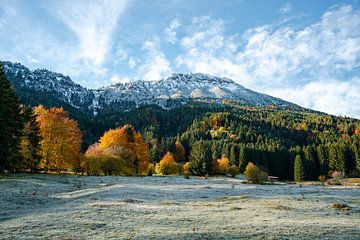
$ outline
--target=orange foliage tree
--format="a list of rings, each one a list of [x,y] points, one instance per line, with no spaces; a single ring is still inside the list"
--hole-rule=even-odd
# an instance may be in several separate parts
[[[50,169],[58,171],[63,169],[67,169],[71,168],[75,170],[80,167],[80,150],[82,139],[82,135],[76,120],[69,119],[68,114],[63,108],[55,108],[47,109],[42,106],[39,106],[34,109],[40,128],[40,134],[42,139],[40,143],[41,145],[41,153],[42,159],[40,163],[40,167],[44,167],[46,170]]]
[[[136,131],[131,125],[127,125],[116,129],[112,129],[104,133],[104,135],[100,138],[99,143],[100,147],[104,149],[110,149],[114,147],[118,147],[120,146],[131,151],[134,156],[134,161],[132,164],[135,170],[135,174],[139,174],[143,173],[147,170],[149,163],[149,153],[148,146],[143,139],[140,133]]]

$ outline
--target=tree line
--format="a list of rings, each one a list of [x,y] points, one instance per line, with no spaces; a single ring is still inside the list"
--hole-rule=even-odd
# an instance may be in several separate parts
[[[190,105],[166,111],[156,106],[146,106],[125,114],[104,113],[88,125],[100,124],[96,134],[86,140],[86,146],[83,141],[84,123],[83,115],[78,121],[70,118],[68,113],[61,107],[46,108],[40,105],[33,108],[22,105],[1,67],[0,72],[0,120],[2,124],[0,131],[1,142],[0,151],[0,170],[25,171],[70,171],[92,175],[150,175],[155,172],[166,175],[182,173],[186,175],[236,174],[245,172],[248,166],[255,165],[254,169],[284,179],[301,181],[316,179],[320,176],[329,176],[334,170],[353,176],[359,175],[360,167],[360,122],[355,119],[338,117],[317,113],[303,112],[270,108],[251,107],[238,105],[221,107],[217,104],[197,105]],[[106,117],[107,121],[101,121],[99,117]]]

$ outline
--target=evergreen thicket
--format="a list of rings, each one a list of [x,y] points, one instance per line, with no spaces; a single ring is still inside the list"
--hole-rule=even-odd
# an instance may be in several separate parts
[[[1,64],[0,65],[0,121],[1,125],[0,130],[0,171],[4,169],[15,169],[19,159],[19,152],[23,126],[23,119],[21,114],[21,110],[20,101],[16,95],[14,90],[7,79],[5,73]]]

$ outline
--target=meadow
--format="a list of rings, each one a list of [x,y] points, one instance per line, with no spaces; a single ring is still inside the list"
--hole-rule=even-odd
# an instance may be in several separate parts
[[[236,178],[218,177],[205,178],[193,177],[186,179],[181,176],[125,177],[109,176],[98,177],[88,176],[24,174],[0,175],[0,239],[355,239],[360,237],[360,187],[352,186],[323,186],[319,184],[306,184],[302,185],[282,183],[267,185],[244,184],[242,176]]]

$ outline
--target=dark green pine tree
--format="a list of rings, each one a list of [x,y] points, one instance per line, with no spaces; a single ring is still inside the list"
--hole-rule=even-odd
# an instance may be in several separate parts
[[[332,144],[329,149],[329,164],[330,170],[336,171],[345,172],[346,168],[345,161],[345,150],[346,150],[344,145],[340,143],[336,143],[338,144]]]
[[[3,69],[2,65],[0,63],[0,121],[1,125],[0,130],[0,170],[4,169],[8,169],[12,167],[17,159],[19,159],[19,152],[20,140],[22,133],[23,126],[23,122],[21,114],[20,101],[16,95],[14,90],[11,86],[7,78]]]
[[[41,139],[40,134],[40,129],[38,124],[36,120],[36,116],[30,107],[23,107],[23,118],[25,123],[23,131],[23,135],[21,139],[21,158],[22,156],[21,163],[17,167],[20,169],[29,169],[33,172],[36,172],[41,158],[40,153],[40,143]]]
[[[305,175],[306,179],[313,180],[317,179],[319,176],[319,163],[317,157],[317,155],[313,146],[308,146],[303,149],[304,154],[304,159]]]
[[[296,182],[300,182],[306,179],[305,178],[304,166],[300,155],[296,155],[294,163],[294,179]]]
[[[213,141],[212,144],[211,148],[212,154],[212,159],[219,159],[221,156],[220,157],[221,153],[219,150],[218,142],[217,141]]]
[[[229,143],[225,142],[222,147],[221,154],[223,156],[229,157]]]
[[[239,169],[240,173],[243,173],[244,172],[247,165],[249,161],[249,160],[247,156],[247,151],[245,146],[241,146],[243,147],[240,147],[239,154]]]
[[[327,175],[329,171],[329,165],[327,153],[326,149],[324,145],[320,145],[318,146],[317,147],[317,152],[319,163],[320,168],[319,169],[320,175],[322,175],[327,176]]]
[[[332,144],[330,145],[329,146],[329,150],[328,154],[329,158],[329,169],[333,171],[338,170],[336,169],[337,161],[337,156],[338,158],[337,149],[337,145],[333,144]]]
[[[211,173],[212,165],[212,160],[211,147],[209,142],[201,141],[195,142],[191,150],[190,155],[189,161],[191,164],[194,174],[203,176],[207,174]]]
[[[230,164],[232,164],[238,166],[238,150],[236,145],[233,145],[230,150],[230,154],[229,158]]]
[[[359,143],[355,144],[354,144],[353,150],[355,155],[355,166],[358,172],[359,171],[360,173],[360,150]]]

